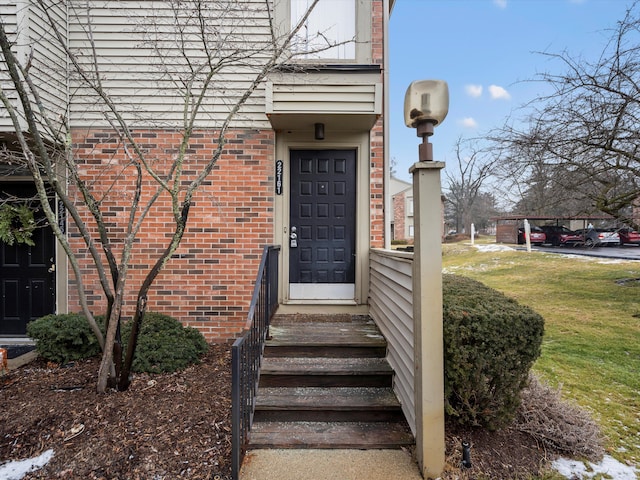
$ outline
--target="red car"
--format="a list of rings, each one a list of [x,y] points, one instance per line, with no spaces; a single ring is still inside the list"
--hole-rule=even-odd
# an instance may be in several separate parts
[[[546,234],[541,228],[534,225],[530,225],[530,243],[533,245],[541,245],[545,243],[546,239]],[[518,244],[526,244],[525,234],[525,230],[523,226],[518,229]]]
[[[550,243],[555,246],[566,245],[582,245],[584,242],[584,238],[580,235],[564,226],[550,225],[541,226],[541,228],[546,233],[546,243]]]
[[[617,231],[619,235],[620,239],[620,245],[631,244],[640,245],[640,233],[637,232],[627,227],[623,227],[625,228],[621,228]]]

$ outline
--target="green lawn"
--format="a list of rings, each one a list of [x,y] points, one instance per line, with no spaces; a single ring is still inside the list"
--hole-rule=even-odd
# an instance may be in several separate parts
[[[564,397],[588,409],[599,423],[607,439],[607,453],[620,460],[636,465],[640,464],[640,262],[611,260],[522,251],[481,251],[467,243],[443,245],[443,268],[445,272],[471,277],[512,297],[536,310],[545,318],[545,335],[541,356],[534,366],[534,370],[553,385],[561,385]]]

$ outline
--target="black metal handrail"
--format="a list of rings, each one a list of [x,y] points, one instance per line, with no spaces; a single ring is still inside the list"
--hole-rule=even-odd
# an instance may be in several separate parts
[[[255,285],[246,325],[243,335],[235,341],[232,348],[232,479],[237,480],[248,440],[248,434],[252,425],[261,360],[265,341],[268,335],[269,323],[278,305],[278,259],[280,246],[265,246]]]

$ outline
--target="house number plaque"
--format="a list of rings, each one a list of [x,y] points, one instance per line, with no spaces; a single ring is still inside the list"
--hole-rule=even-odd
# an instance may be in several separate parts
[[[275,169],[275,189],[277,195],[282,195],[283,181],[283,161],[277,159]]]

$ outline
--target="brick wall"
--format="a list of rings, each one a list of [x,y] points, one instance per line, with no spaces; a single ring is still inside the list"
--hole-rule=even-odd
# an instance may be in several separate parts
[[[401,192],[394,196],[392,200],[393,204],[394,226],[394,240],[406,240],[406,227],[405,223],[406,213],[406,197],[405,192]]]
[[[379,118],[371,132],[370,183],[371,232],[371,248],[384,248],[384,141],[383,118]],[[372,7],[372,58],[374,63],[383,65],[383,38],[384,34],[383,25],[383,2],[379,0],[372,0]]]
[[[262,248],[273,241],[273,205],[274,135],[272,131],[241,130],[230,132],[224,153],[208,179],[194,196],[186,231],[181,245],[158,277],[149,294],[148,310],[166,313],[201,330],[208,339],[225,339],[234,337],[244,325]],[[128,163],[122,147],[106,130],[75,131],[73,139],[84,176],[102,196],[102,206],[110,234],[115,241],[114,250],[120,255],[129,211],[133,198],[135,171]],[[158,256],[167,246],[174,227],[169,196],[163,193],[151,210],[141,229],[133,250],[124,313],[127,318],[133,314],[137,290]],[[158,172],[165,172],[180,140],[178,131],[140,130],[135,133]],[[197,174],[216,148],[207,132],[197,132],[190,144],[183,185]],[[105,303],[92,262],[87,253],[78,256],[89,296],[90,306],[95,313],[103,313]],[[71,221],[69,227],[70,238],[75,251],[87,251]],[[78,295],[72,281],[70,292],[70,311],[79,311]],[[144,182],[142,203],[148,200],[154,185],[147,177]],[[84,217],[88,218],[87,210],[81,210]]]
[[[380,119],[371,131],[370,185],[371,233],[371,248],[384,248],[384,140],[382,130],[382,122]]]

